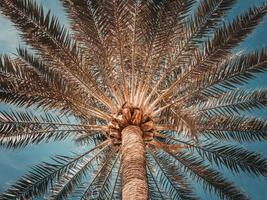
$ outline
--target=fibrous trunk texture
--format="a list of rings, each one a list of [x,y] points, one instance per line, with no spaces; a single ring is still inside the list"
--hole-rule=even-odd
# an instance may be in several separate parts
[[[137,126],[128,126],[122,130],[122,161],[123,177],[122,200],[148,200],[148,189],[146,171],[145,166],[145,146],[142,135],[143,135],[141,129]]]

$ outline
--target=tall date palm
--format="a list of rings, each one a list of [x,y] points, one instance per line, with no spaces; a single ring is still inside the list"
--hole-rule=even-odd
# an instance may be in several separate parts
[[[223,177],[219,171],[227,169],[235,174],[245,173],[256,176],[267,176],[267,160],[257,153],[242,148],[243,143],[267,140],[267,123],[263,120],[245,113],[258,109],[264,109],[267,103],[266,91],[260,90],[249,91],[238,89],[258,73],[266,72],[267,66],[267,53],[266,49],[244,54],[237,53],[236,48],[253,30],[262,20],[267,11],[267,4],[252,8],[227,23],[223,19],[236,0],[134,0],[61,0],[70,21],[71,32],[61,25],[56,17],[46,12],[34,0],[0,0],[0,12],[9,18],[20,31],[20,35],[28,48],[18,48],[16,56],[2,55],[0,65],[0,101],[10,105],[13,110],[1,111],[0,120],[0,146],[8,148],[21,148],[28,145],[55,141],[74,140],[85,149],[69,156],[55,156],[50,163],[44,162],[36,166],[1,195],[1,200],[29,199],[45,195],[45,199],[122,199],[126,200],[161,199],[189,200],[199,198],[194,189],[196,183],[202,185],[205,191],[215,194],[221,199],[245,200],[250,198],[232,182]]]

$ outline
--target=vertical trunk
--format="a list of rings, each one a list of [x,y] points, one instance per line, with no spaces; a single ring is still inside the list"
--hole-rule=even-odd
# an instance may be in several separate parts
[[[135,126],[128,126],[122,130],[122,161],[123,177],[122,200],[148,200],[148,188],[146,172],[145,166],[145,147],[142,135],[142,132],[139,127]]]

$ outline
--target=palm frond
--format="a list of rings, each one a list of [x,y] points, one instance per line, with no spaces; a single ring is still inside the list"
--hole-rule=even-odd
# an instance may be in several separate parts
[[[194,137],[196,135],[197,131],[197,125],[195,122],[196,117],[191,116],[188,114],[181,112],[181,110],[173,108],[167,108],[169,109],[164,109],[164,112],[160,111],[162,112],[160,116],[161,120],[158,124],[159,127],[162,127],[161,130],[170,131],[175,131],[178,133],[183,133],[186,135]],[[157,112],[158,111],[154,112],[157,113]]]
[[[159,184],[154,174],[155,174],[155,170],[153,170],[151,165],[148,161],[147,163],[147,175],[149,190],[149,199],[156,199],[154,200],[162,199],[160,200],[166,199],[171,199],[169,196],[169,198],[166,196],[168,195],[164,193],[161,188],[162,188]]]
[[[112,183],[112,174],[114,169],[115,169],[117,162],[121,163],[121,154],[119,153],[117,153],[117,155],[114,161],[111,165],[109,170],[101,184],[101,186],[99,190],[97,191],[99,191],[97,196],[96,199],[108,199],[111,195],[111,190],[110,190]]]
[[[236,18],[233,22],[226,25],[216,31],[214,35],[213,39],[205,43],[204,48],[204,52],[197,53],[197,59],[179,76],[181,77],[175,80],[164,92],[157,97],[151,105],[153,107],[158,104],[161,100],[169,94],[173,92],[176,87],[181,83],[186,81],[190,77],[196,77],[200,75],[203,71],[207,71],[213,68],[213,66],[225,59],[227,59],[232,49],[242,41],[260,22],[266,14],[267,7],[266,3],[260,7],[256,7],[252,9],[240,16]]]
[[[176,40],[180,40],[179,36],[181,31],[181,28],[188,13],[188,11],[194,2],[194,0],[188,0],[181,3],[175,0],[174,1],[164,2],[161,10],[156,12],[160,13],[158,21],[153,27],[154,31],[153,39],[151,40],[149,52],[148,51],[147,56],[152,58],[150,62],[146,57],[146,59],[142,76],[146,75],[146,79],[144,83],[142,83],[143,76],[140,81],[143,86],[142,93],[144,93],[141,99],[142,102],[145,97],[144,96],[150,88],[153,88],[151,82],[153,77],[157,72],[161,72],[161,62],[165,59],[166,55],[173,44]],[[146,71],[146,67],[150,67],[147,69]]]
[[[116,53],[117,55],[117,59],[120,66],[121,78],[120,83],[122,86],[123,92],[125,97],[124,98],[128,101],[130,100],[129,91],[129,85],[126,80],[129,80],[128,74],[128,63],[130,60],[131,51],[127,51],[126,49],[129,49],[129,44],[130,46],[129,39],[131,34],[131,30],[128,24],[128,20],[131,21],[132,14],[131,11],[131,7],[135,6],[135,5],[134,1],[129,1],[119,0],[117,1],[106,1],[106,7],[110,8],[112,14],[108,15],[113,19],[111,19],[114,25],[114,32],[115,30],[114,36],[118,49]]]
[[[198,80],[195,81],[189,86],[194,89],[188,94],[185,94],[189,97],[183,99],[193,98],[197,97],[202,98],[206,96],[217,96],[225,93],[225,90],[232,90],[237,88],[238,86],[243,85],[253,78],[259,73],[264,73],[267,68],[267,54],[266,49],[261,49],[261,50],[253,52],[239,56],[236,56],[223,64],[219,64],[215,69],[207,73],[204,73],[202,77]]]
[[[110,101],[101,91],[98,87],[92,75],[84,71],[81,58],[76,42],[72,40],[64,27],[60,26],[58,19],[52,15],[52,18],[49,11],[45,16],[43,9],[33,2],[28,0],[24,1],[18,0],[6,0],[1,2],[1,8],[3,13],[10,18],[23,33],[22,34],[23,39],[37,50],[39,50],[39,54],[41,54],[42,58],[48,62],[61,67],[61,70],[64,70],[65,74],[72,82],[74,84],[83,91],[88,93],[95,97],[99,101],[111,109],[112,107]],[[63,72],[59,73],[59,69],[52,65],[52,69],[54,73],[58,73],[62,76]]]
[[[190,146],[197,150],[200,155],[205,159],[209,160],[212,163],[218,166],[224,166],[228,168],[231,172],[235,172],[238,173],[242,171],[243,171],[249,174],[260,176],[260,175],[265,176],[267,175],[267,160],[263,158],[262,157],[261,155],[255,152],[251,152],[244,149],[245,148],[238,147],[231,145],[224,145],[218,144],[214,143],[216,144],[209,144],[200,146],[196,145],[189,144],[189,147]]]
[[[118,158],[118,153],[116,153],[118,149],[115,147],[109,152],[107,156],[101,163],[101,165],[96,172],[96,174],[92,177],[85,190],[82,194],[80,199],[83,200],[90,198],[96,198],[99,194],[99,188],[102,188],[103,183],[106,182],[106,178],[108,177],[110,173],[113,169],[114,165],[111,163],[114,163],[116,160],[115,156],[116,157]]]
[[[96,150],[100,148],[105,148],[105,146],[109,145],[108,142],[104,142],[86,152],[75,157],[61,156],[57,156],[53,158],[54,162],[53,164],[48,163],[44,162],[34,167],[31,172],[27,175],[23,177],[15,184],[9,188],[6,192],[1,195],[1,199],[5,200],[18,199],[25,199],[33,197],[38,197],[43,193],[47,192],[50,183],[55,183],[53,182],[64,174],[69,170],[77,165],[83,159],[88,159],[86,157]]]
[[[153,158],[156,165],[152,165],[154,166],[158,166],[158,174],[157,178],[160,182],[165,191],[170,195],[172,199],[181,199],[179,200],[188,199],[197,199],[190,186],[186,181],[185,178],[178,168],[167,158],[154,153],[152,149],[151,151],[148,147],[148,151],[152,158]]]
[[[168,80],[171,75],[171,72],[173,72],[183,66],[184,63],[190,63],[189,57],[193,54],[194,56],[197,46],[195,45],[201,43],[203,39],[202,37],[214,29],[215,29],[226,13],[237,0],[202,0],[199,5],[193,17],[190,18],[189,22],[185,23],[183,30],[184,38],[177,41],[175,41],[176,47],[174,51],[174,58],[169,61],[167,65],[167,70],[158,76],[160,77],[156,85],[149,96],[146,101],[149,101],[154,94],[156,90],[164,80],[164,78]]]
[[[51,189],[51,194],[48,199],[51,200],[55,200],[68,199],[69,195],[73,193],[78,185],[80,185],[83,179],[85,179],[89,174],[89,170],[94,167],[93,166],[93,165],[97,165],[97,162],[95,162],[99,157],[105,155],[111,149],[109,145],[109,148],[103,148],[99,151],[97,152],[89,158],[83,160],[73,167],[67,172],[60,177],[60,178],[54,185]]]
[[[267,58],[266,49],[265,49],[240,56],[235,56],[228,61],[219,64],[215,69],[203,74],[199,79],[195,79],[191,83],[186,85],[180,89],[181,93],[177,95],[176,100],[168,104],[155,112],[161,112],[167,108],[176,106],[182,103],[187,105],[196,104],[200,101],[207,100],[208,97],[217,97],[225,94],[226,90],[235,90],[238,86],[243,85],[255,77],[258,73],[262,73],[266,71]]]
[[[106,140],[108,136],[107,136],[106,132],[100,131],[96,131],[89,133],[87,132],[81,133],[74,138],[74,141],[76,145],[82,146],[86,146],[92,144],[97,144],[102,142]]]
[[[69,102],[67,103],[62,94],[50,86],[52,85],[44,81],[42,77],[35,72],[31,67],[17,59],[12,61],[9,57],[3,56],[0,64],[0,68],[1,73],[0,77],[1,81],[0,82],[1,87],[0,94],[1,92],[0,101],[4,103],[11,104],[21,107],[29,107],[34,105],[35,107],[45,109],[43,110],[53,109],[57,109],[63,112],[67,113],[73,111],[70,107]]]
[[[198,43],[198,39],[204,36],[211,31],[215,29],[225,15],[227,11],[231,9],[234,3],[235,5],[236,1],[237,0],[204,0],[200,1],[199,5],[194,14],[194,15],[189,22],[187,33],[188,33],[188,37],[191,41],[191,42],[199,44]]]
[[[106,127],[99,125],[89,125],[81,124],[78,122],[72,123],[67,119],[64,120],[57,117],[48,113],[44,113],[43,115],[35,115],[30,112],[8,112],[2,111],[0,114],[0,145],[9,148],[17,148],[24,147],[30,144],[37,144],[41,142],[46,142],[53,141],[64,140],[68,138],[74,138],[78,135],[87,133],[88,137],[94,135],[93,131],[104,131]]]
[[[204,159],[202,160],[207,160],[219,167],[224,166],[228,168],[232,172],[239,173],[242,171],[252,175],[261,176],[267,176],[267,159],[264,159],[259,153],[249,151],[243,148],[239,147],[235,145],[225,144],[220,143],[222,142],[216,142],[205,144],[193,143],[190,141],[185,141],[181,139],[178,139],[164,135],[157,134],[158,137],[167,138],[175,142],[182,144],[186,147],[195,151]]]
[[[167,74],[169,73],[177,67],[177,64],[182,64],[188,62],[190,62],[187,58],[192,54],[203,41],[206,36],[210,35],[210,32],[214,31],[215,29],[222,20],[226,13],[232,6],[237,0],[201,0],[199,5],[194,14],[189,21],[185,26],[184,30],[185,34],[185,38],[180,43],[178,46],[179,47],[174,59],[169,65],[169,68]]]
[[[121,166],[122,168],[121,163],[122,163],[121,160],[120,160],[118,169],[115,175],[115,179],[113,185],[111,186],[111,190],[110,197],[107,199],[112,200],[113,200],[115,196],[115,199],[117,199],[116,196],[116,187],[121,184],[121,180],[120,180],[122,172],[121,169],[122,169]],[[120,195],[119,195],[117,196],[122,196]],[[120,199],[119,197],[118,199]]]
[[[58,19],[50,16],[50,11],[46,16],[42,8],[38,6],[36,2],[32,2],[27,0],[2,0],[1,3],[1,9],[4,14],[9,17],[16,27],[23,31],[21,35],[26,42],[33,46],[38,50],[43,51],[42,47],[48,48],[49,45],[51,45],[50,50],[54,49],[57,50],[65,49],[69,53],[75,53],[77,49],[75,49],[76,47],[68,34],[66,28],[60,27]],[[34,35],[36,37],[31,37]]]
[[[114,34],[111,32],[114,32],[115,26],[114,28],[115,22],[111,18],[112,14],[111,9],[107,4],[113,1],[102,1],[100,4],[98,1],[92,0],[88,2],[83,0],[78,2],[70,0],[64,0],[63,4],[66,8],[72,23],[73,30],[78,30],[75,33],[76,37],[81,43],[85,43],[84,47],[82,47],[82,51],[85,52],[90,61],[88,64],[91,66],[95,66],[100,73],[99,76],[104,80],[104,84],[108,86],[107,89],[111,91],[111,95],[115,98],[118,103],[122,103],[123,97],[119,86],[115,79],[121,80],[121,77],[117,76],[115,72],[116,70],[115,66],[112,65],[112,56],[115,57],[114,52],[116,45],[114,39],[113,40]]]
[[[217,74],[217,77],[213,76],[211,79],[213,83],[214,84],[218,84],[223,87],[227,88],[232,88],[236,85],[244,84],[245,83],[253,78],[254,78],[257,73],[262,73],[266,71],[267,59],[267,54],[266,49],[262,49],[261,51],[250,53],[252,54],[243,55],[239,58],[226,64],[221,67],[219,67],[217,71],[220,71],[220,73],[216,73],[216,72],[213,74]]]
[[[67,84],[60,77],[52,75],[48,76],[47,72],[44,65],[39,58],[28,53],[27,49],[18,49],[20,59],[12,60],[6,56],[1,57],[0,69],[2,76],[0,76],[1,80],[0,84],[1,86],[1,96],[0,101],[13,104],[20,106],[33,106],[40,107],[46,110],[51,109],[56,109],[60,110],[64,113],[70,113],[78,115],[83,115],[85,118],[84,110],[88,110],[97,117],[104,118],[110,118],[104,112],[92,106],[87,106],[91,103],[82,101],[78,94],[74,95],[74,92],[65,86]],[[82,109],[77,108],[82,104]],[[84,105],[86,105],[86,109]]]
[[[247,12],[239,16],[230,23],[226,25],[224,25],[215,32],[213,38],[205,43],[204,47],[204,51],[202,54],[200,63],[197,63],[200,71],[206,69],[211,69],[213,65],[219,62],[225,58],[227,59],[229,54],[233,48],[237,46],[241,42],[245,39],[248,34],[261,22],[267,11],[267,5],[263,4],[262,6],[252,8]],[[196,75],[199,71],[195,71]],[[220,58],[220,60],[217,59]]]
[[[199,106],[198,111],[199,112],[204,115],[226,115],[239,114],[243,111],[250,111],[256,108],[261,109],[265,107],[267,102],[267,96],[266,91],[257,91],[249,92],[241,90],[237,91],[239,90],[228,93],[227,93],[217,98],[212,98],[208,99],[208,101]]]
[[[196,157],[191,155],[188,153],[184,153],[180,152],[175,155],[170,152],[165,152],[162,156],[170,155],[172,157],[177,161],[176,163],[178,164],[185,173],[189,173],[192,178],[203,185],[204,189],[207,191],[216,193],[221,199],[244,200],[250,199],[242,192],[232,183],[228,181],[218,172],[214,170],[207,167],[201,160]]]
[[[218,116],[216,117],[212,117],[200,123],[199,127],[199,131],[202,136],[202,134],[206,137],[211,139],[215,138],[221,141],[229,141],[229,142],[233,141],[241,142],[264,141],[267,139],[267,127],[266,120],[253,117],[242,117],[236,116],[224,117]]]

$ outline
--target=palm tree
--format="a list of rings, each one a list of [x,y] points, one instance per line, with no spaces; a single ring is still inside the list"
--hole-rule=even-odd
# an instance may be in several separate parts
[[[205,191],[216,194],[221,199],[245,200],[250,198],[233,183],[225,178],[219,171],[226,169],[235,174],[245,173],[256,176],[267,176],[267,160],[257,153],[247,150],[241,146],[243,143],[267,140],[267,121],[249,115],[245,112],[263,108],[267,105],[266,91],[260,90],[249,91],[237,89],[258,74],[266,71],[267,59],[267,50],[265,49],[241,55],[234,50],[252,31],[262,20],[267,11],[267,4],[252,8],[229,22],[223,22],[224,17],[237,0],[201,0],[199,4],[192,0],[66,0],[61,0],[70,20],[72,30],[70,34],[50,12],[46,13],[37,3],[31,0],[0,0],[0,9],[3,15],[7,16],[21,32],[21,37],[29,48],[18,48],[16,56],[2,56],[0,64],[0,102],[12,105],[13,110],[1,111],[0,120],[0,145],[12,149],[45,142],[73,140],[88,150],[68,156],[55,156],[50,163],[44,162],[36,166],[1,195],[0,200],[30,199],[46,194],[48,199],[66,199],[74,196],[80,199],[122,199],[126,200],[161,199],[199,199],[194,190],[194,182],[202,185]]]

